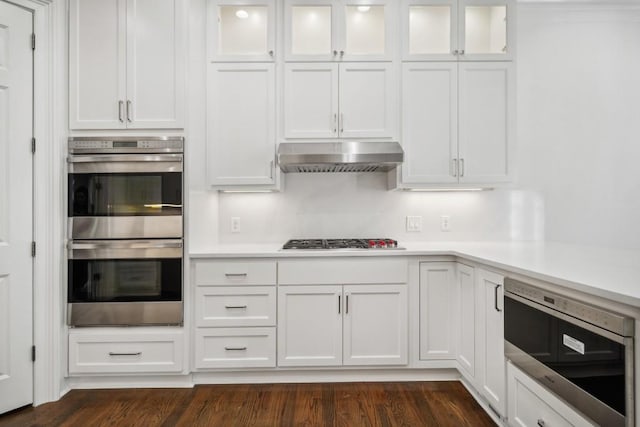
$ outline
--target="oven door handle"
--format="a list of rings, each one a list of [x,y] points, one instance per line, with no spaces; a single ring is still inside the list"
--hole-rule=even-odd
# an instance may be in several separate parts
[[[67,158],[70,173],[83,173],[87,174],[96,173],[119,173],[174,172],[182,172],[183,168],[183,154],[123,154],[119,155],[74,155]]]
[[[133,259],[156,258],[161,259],[182,257],[183,244],[181,240],[157,240],[152,241],[144,240],[134,240],[130,241],[72,241],[68,243],[68,253],[69,259]]]
[[[117,155],[74,155],[67,158],[67,163],[100,163],[123,162],[183,162],[183,154],[119,154]]]

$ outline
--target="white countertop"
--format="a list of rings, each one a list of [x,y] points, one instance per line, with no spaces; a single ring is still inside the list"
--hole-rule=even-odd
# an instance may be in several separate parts
[[[572,289],[640,308],[640,251],[616,249],[543,242],[398,242],[406,250],[348,250],[344,251],[316,250],[308,251],[298,250],[281,251],[281,244],[237,245],[214,245],[205,250],[193,251],[188,255],[193,259],[202,258],[271,257],[283,258],[300,257],[372,256],[410,256],[451,255],[527,276],[532,278],[546,281]]]

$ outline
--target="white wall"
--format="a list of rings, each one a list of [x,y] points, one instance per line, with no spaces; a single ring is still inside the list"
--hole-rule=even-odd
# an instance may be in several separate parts
[[[627,248],[640,248],[640,78],[640,5],[611,6],[606,5],[586,5],[520,4],[518,16],[518,112],[519,182],[522,187],[539,192],[544,200],[546,212],[545,218],[546,240]]]

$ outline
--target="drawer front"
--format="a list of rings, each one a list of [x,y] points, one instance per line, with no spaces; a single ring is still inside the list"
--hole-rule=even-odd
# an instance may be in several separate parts
[[[251,287],[240,286],[236,287],[196,287],[196,326],[203,327],[264,326],[276,326],[276,288],[272,286],[259,286]]]
[[[126,331],[111,333],[98,332],[90,334],[83,330],[76,334],[73,330],[69,335],[69,374],[131,373],[148,373],[181,372],[183,368],[183,333],[156,333],[152,334],[132,333]]]
[[[387,284],[406,283],[408,279],[408,261],[402,257],[389,257],[385,258],[375,257],[368,257],[359,259],[343,259],[285,260],[278,263],[278,284],[285,285],[356,284]]]
[[[276,351],[275,328],[270,326],[265,328],[197,328],[196,333],[196,343],[195,347],[196,355],[195,368],[224,368],[275,367]]]
[[[204,260],[204,261],[194,261],[194,274],[196,286],[218,286],[241,285],[276,285],[276,261],[254,261],[232,260],[218,261]]]

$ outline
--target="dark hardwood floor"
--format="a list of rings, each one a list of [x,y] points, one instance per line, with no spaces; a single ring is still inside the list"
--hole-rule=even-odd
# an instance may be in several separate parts
[[[107,390],[72,390],[59,401],[42,405],[36,408],[28,407],[0,416],[0,427],[17,426],[279,426],[495,426],[491,420],[459,382],[414,382],[408,383],[350,383],[304,384],[218,385],[202,385],[189,389],[129,389]]]

